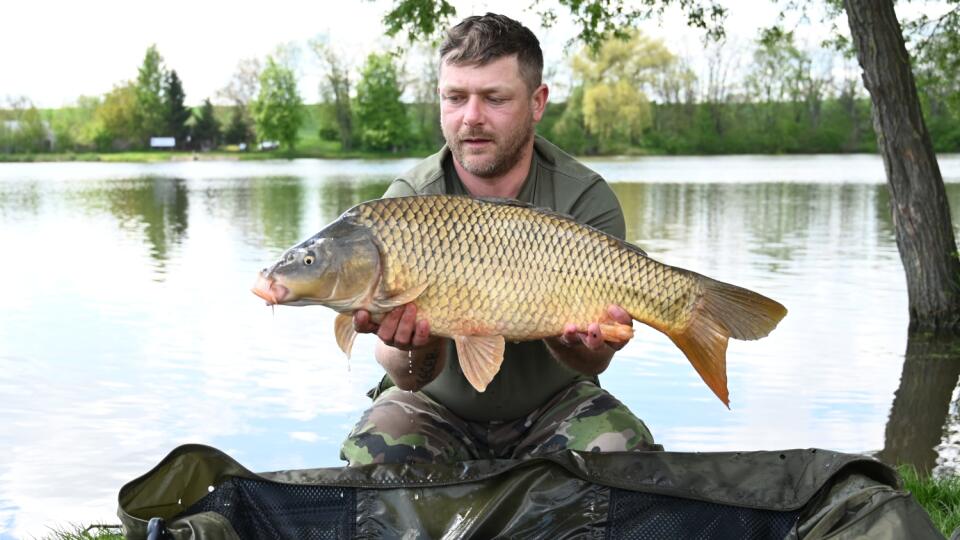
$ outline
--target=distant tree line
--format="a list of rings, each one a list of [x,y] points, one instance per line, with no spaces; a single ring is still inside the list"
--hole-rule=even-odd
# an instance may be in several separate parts
[[[567,96],[549,106],[538,131],[572,153],[583,155],[662,153],[679,154],[875,152],[876,140],[871,127],[870,104],[853,67],[838,53],[801,50],[792,33],[768,29],[746,53],[721,40],[705,48],[698,74],[689,61],[672,53],[664,43],[634,30],[622,39],[606,39],[599,47],[582,49],[571,58]],[[151,137],[174,137],[178,149],[203,150],[234,146],[295,149],[304,135],[338,152],[429,152],[442,145],[436,89],[438,74],[436,62],[427,62],[421,74],[407,74],[401,54],[373,52],[356,71],[328,41],[316,39],[308,44],[321,71],[320,103],[304,105],[291,55],[281,50],[263,60],[244,60],[217,97],[221,104],[215,107],[209,97],[194,109],[186,107],[182,83],[176,71],[167,68],[156,47],[148,48],[135,80],[122,83],[102,97],[80,97],[74,107],[39,112],[26,98],[11,99],[0,112],[0,153],[148,149]],[[937,151],[960,151],[960,56],[954,35],[925,42],[914,61],[928,125]]]

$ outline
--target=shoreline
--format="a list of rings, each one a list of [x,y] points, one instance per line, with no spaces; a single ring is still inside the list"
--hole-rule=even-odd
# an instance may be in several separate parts
[[[43,163],[76,162],[129,163],[176,162],[201,161],[253,161],[307,159],[350,159],[375,160],[413,158],[426,157],[429,153],[414,152],[392,153],[376,153],[362,152],[336,153],[301,151],[283,152],[242,152],[220,151],[203,152],[181,151],[164,152],[156,151],[134,151],[130,152],[102,153],[98,152],[78,153],[0,154],[0,163]]]
[[[311,159],[340,160],[367,160],[371,161],[414,158],[421,159],[430,155],[434,151],[412,151],[392,153],[363,152],[359,151],[347,152],[296,151],[288,152],[283,151],[265,152],[212,151],[208,152],[176,151],[145,151],[111,152],[7,154],[0,153],[0,163],[48,163],[71,162],[132,163],[185,162],[192,161],[253,161]],[[744,154],[674,154],[655,152],[637,152],[622,154],[605,154],[573,156],[580,160],[603,159],[626,159],[646,157],[712,157],[746,155]],[[784,156],[836,155],[840,156],[873,155],[879,156],[879,152],[842,152],[826,154],[817,152],[795,152],[791,153],[748,154],[751,155]]]

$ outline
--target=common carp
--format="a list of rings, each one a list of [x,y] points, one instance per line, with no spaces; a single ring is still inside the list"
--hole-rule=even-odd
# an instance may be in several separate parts
[[[500,369],[506,341],[534,340],[562,334],[565,324],[574,323],[584,332],[592,322],[599,322],[603,339],[621,343],[633,337],[633,327],[610,320],[606,307],[612,303],[621,306],[634,318],[664,333],[679,347],[711,390],[729,407],[725,358],[728,338],[751,340],[766,336],[787,313],[782,305],[755,292],[655,261],[637,247],[563,215],[515,201],[442,195],[426,195],[368,201],[352,208],[314,236],[287,250],[280,260],[260,273],[252,291],[270,304],[303,305],[321,304],[338,311],[334,329],[339,347],[349,356],[355,336],[351,315],[358,309],[368,310],[376,321],[395,307],[414,302],[420,319],[428,320],[432,334],[454,339],[464,376],[481,393]]]

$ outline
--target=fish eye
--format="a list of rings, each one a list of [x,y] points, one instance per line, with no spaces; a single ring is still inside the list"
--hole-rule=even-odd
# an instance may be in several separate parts
[[[312,255],[305,255],[303,259],[303,263],[306,265],[311,265],[314,263],[315,257]]]

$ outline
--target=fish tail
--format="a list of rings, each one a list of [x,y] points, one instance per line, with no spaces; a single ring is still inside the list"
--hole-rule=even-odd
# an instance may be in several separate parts
[[[729,408],[729,392],[727,386],[726,361],[725,355],[729,338],[752,340],[761,338],[769,334],[786,314],[786,308],[774,300],[746,289],[697,275],[702,292],[694,303],[692,313],[685,327],[681,329],[669,329],[664,331],[684,353],[695,369],[715,395]]]

